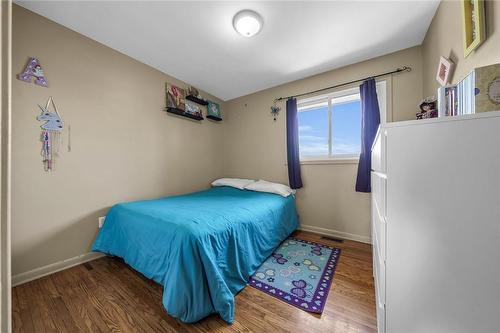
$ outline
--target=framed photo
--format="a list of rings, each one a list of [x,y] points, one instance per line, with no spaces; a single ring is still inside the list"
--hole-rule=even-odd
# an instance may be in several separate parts
[[[207,117],[213,119],[217,120],[221,120],[222,118],[220,107],[220,105],[214,102],[210,101],[208,101],[207,110]]]
[[[473,100],[475,103],[475,113],[476,113],[500,110],[500,64],[496,64],[475,68],[473,76],[474,76],[475,86],[475,95]]]
[[[173,108],[183,110],[185,110],[185,96],[186,98],[185,90],[178,87],[174,85],[167,83],[166,86],[166,91],[167,107],[169,108]]]
[[[454,63],[450,61],[450,60],[446,58],[441,56],[440,59],[436,76],[436,80],[440,83],[441,86],[445,86],[449,83],[454,67]]]
[[[200,109],[197,105],[187,102],[186,104],[185,102],[185,112],[190,114],[193,115],[202,117],[202,113]]]
[[[485,27],[484,0],[461,0],[462,2],[464,46],[464,56],[466,57],[480,45],[486,38]]]
[[[192,86],[188,86],[188,88],[187,95],[196,97],[200,97],[200,95],[198,89]]]

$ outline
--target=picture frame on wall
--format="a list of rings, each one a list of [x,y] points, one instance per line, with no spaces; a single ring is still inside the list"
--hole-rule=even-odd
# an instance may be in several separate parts
[[[436,76],[436,80],[438,81],[441,86],[445,86],[449,83],[452,76],[453,71],[454,67],[454,63],[450,60],[442,56],[441,55],[440,59]]]
[[[179,87],[172,84],[167,83],[166,86],[166,90],[167,108],[172,108],[184,111],[185,109],[185,99],[186,95],[185,90]]]
[[[486,38],[485,25],[484,0],[462,0],[463,35],[464,41],[464,57],[468,56],[483,43]]]

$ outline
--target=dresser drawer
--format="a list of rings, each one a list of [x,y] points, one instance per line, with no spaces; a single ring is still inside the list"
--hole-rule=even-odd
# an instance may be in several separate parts
[[[385,295],[386,297],[385,289],[386,285],[385,274],[386,273],[385,266],[385,262],[380,256],[376,247],[374,245],[373,249],[374,263],[374,277],[376,296],[377,305],[385,305]]]
[[[378,252],[383,260],[387,259],[386,258],[386,222],[385,218],[381,216],[375,200],[372,200],[372,244],[376,247]]]
[[[385,265],[380,265],[380,258],[375,248],[374,249],[373,257],[374,259],[374,270],[375,292],[376,307],[377,323],[378,333],[385,333],[385,320],[386,316],[385,295]]]
[[[386,129],[379,128],[372,147],[371,155],[371,159],[372,163],[371,168],[372,170],[385,173],[386,171],[386,162],[385,164],[386,158]]]
[[[377,310],[376,308],[377,316],[377,332],[380,333],[385,333],[385,309],[385,305],[383,305],[377,304]]]
[[[386,197],[387,179],[385,175],[379,172],[371,172],[371,179],[372,199],[375,203],[379,213],[381,217],[386,218]]]

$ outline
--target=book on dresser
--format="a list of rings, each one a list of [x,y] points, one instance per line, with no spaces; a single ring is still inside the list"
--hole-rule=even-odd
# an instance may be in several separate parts
[[[460,116],[390,123],[380,127],[372,148],[372,233],[374,274],[378,333],[482,333],[499,332],[500,298],[500,198],[499,192],[500,186],[500,111]]]

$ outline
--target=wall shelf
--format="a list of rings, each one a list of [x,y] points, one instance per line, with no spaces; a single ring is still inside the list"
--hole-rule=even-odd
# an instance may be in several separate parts
[[[212,115],[207,115],[207,118],[215,121],[222,121],[222,118],[217,117]]]
[[[187,97],[186,95],[186,99],[196,103],[200,105],[207,106],[208,104],[208,102],[202,99],[197,98],[197,97],[192,95],[188,95]]]
[[[168,113],[170,113],[185,117],[196,120],[200,121],[204,119],[202,116],[199,116],[188,113],[183,110],[177,108],[169,107],[168,107],[164,110]]]

